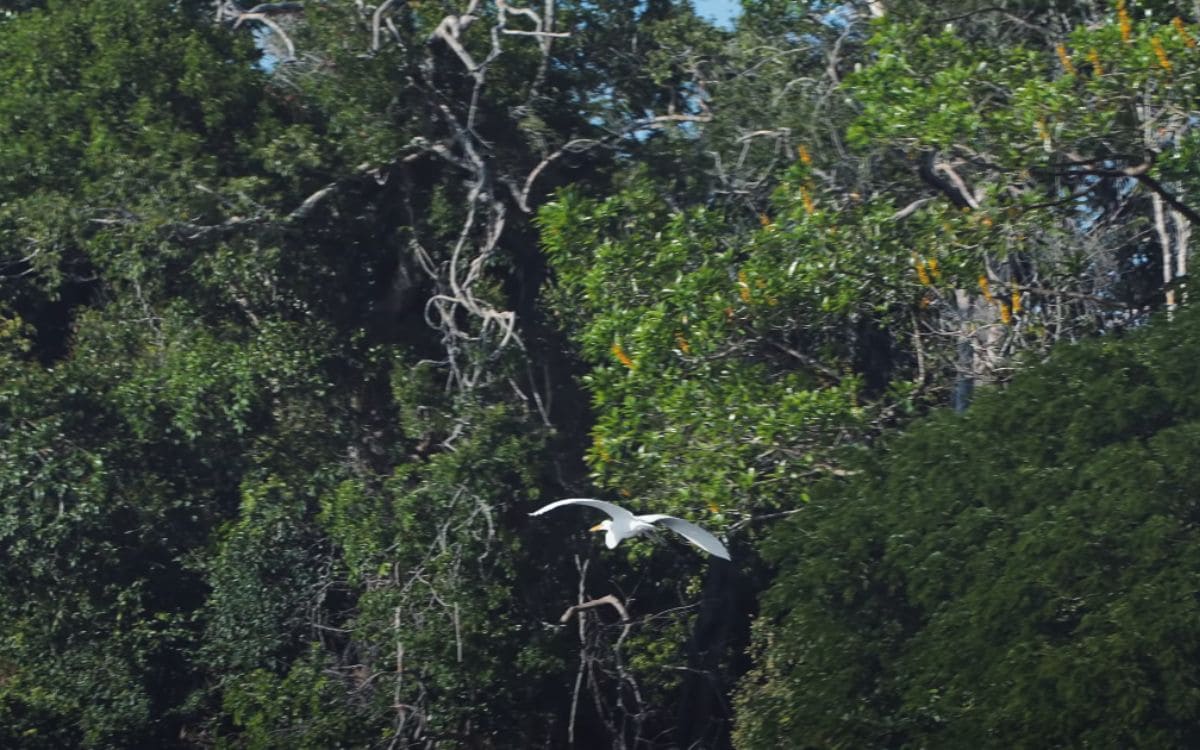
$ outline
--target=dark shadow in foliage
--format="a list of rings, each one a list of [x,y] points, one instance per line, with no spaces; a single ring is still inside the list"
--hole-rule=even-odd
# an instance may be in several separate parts
[[[849,481],[827,481],[814,490],[812,504],[776,531],[766,551],[781,573],[764,599],[764,616],[756,630],[758,665],[740,688],[738,737],[742,747],[1067,747],[1090,746],[1179,747],[1194,745],[1200,735],[1200,636],[1200,600],[1196,580],[1200,557],[1200,386],[1193,373],[1200,358],[1200,315],[1190,310],[1125,337],[1064,348],[999,391],[984,392],[965,414],[938,413],[879,449],[857,457],[861,474]]]

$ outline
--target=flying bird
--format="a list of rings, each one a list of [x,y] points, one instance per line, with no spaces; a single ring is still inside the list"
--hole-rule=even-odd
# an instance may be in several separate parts
[[[531,513],[530,516],[538,516],[564,505],[579,505],[598,508],[612,517],[592,527],[588,531],[605,531],[605,545],[612,550],[624,539],[649,534],[655,530],[655,523],[667,527],[709,554],[728,561],[730,557],[726,548],[714,535],[693,523],[673,516],[660,514],[636,515],[625,509],[605,501],[583,498],[571,498],[550,503]]]

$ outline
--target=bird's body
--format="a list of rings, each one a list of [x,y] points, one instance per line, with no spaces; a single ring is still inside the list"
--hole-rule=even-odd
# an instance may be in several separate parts
[[[592,527],[593,531],[605,531],[605,544],[610,549],[614,548],[624,539],[651,534],[660,525],[671,529],[707,553],[726,560],[730,560],[728,550],[715,536],[693,523],[676,517],[662,514],[636,515],[627,510],[609,502],[586,498],[570,498],[548,504],[529,514],[536,517],[564,505],[580,505],[597,508],[612,517]]]

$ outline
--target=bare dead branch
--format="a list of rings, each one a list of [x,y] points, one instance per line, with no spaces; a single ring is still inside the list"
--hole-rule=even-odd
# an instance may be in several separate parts
[[[587,665],[587,659],[586,650],[580,649],[580,660],[573,691],[568,724],[568,745],[574,748],[575,740],[575,727],[579,698]],[[578,602],[583,603],[585,594],[586,574],[590,561],[585,560],[581,562],[579,556],[575,555],[575,563],[579,573]],[[585,621],[580,617],[578,627],[581,644],[586,642]]]
[[[986,13],[995,13],[1020,26],[1046,36],[1056,36],[1054,31],[1046,27],[1035,24],[1020,16],[1013,13],[1002,7],[996,6],[990,6],[972,10],[968,12],[953,16],[940,18],[930,22],[931,26],[941,27],[954,22]]]
[[[503,29],[499,32],[506,35],[521,36],[529,36],[555,38],[569,38],[572,34],[564,32],[551,32],[533,31],[509,29]]]
[[[899,210],[889,218],[893,221],[897,221],[902,220],[913,214],[923,206],[933,200],[930,196],[916,200]]]
[[[276,2],[272,3],[265,3],[259,4],[247,10],[246,13],[280,14],[281,13],[298,13],[303,12],[304,8],[303,3],[299,2]]]
[[[1182,202],[1155,179],[1148,174],[1140,174],[1135,176],[1139,182],[1161,198],[1170,207],[1185,217],[1194,224],[1200,223],[1200,213]]]
[[[617,132],[600,139],[588,138],[573,139],[543,159],[528,173],[520,190],[512,186],[512,191],[520,209],[526,213],[531,213],[529,198],[534,183],[545,169],[568,154],[581,153],[596,147],[613,143],[638,132],[658,128],[669,124],[691,122],[710,122],[712,117],[710,111],[699,115],[685,114],[671,114],[652,117],[636,121]]]
[[[1099,157],[1088,159],[1068,151],[1070,161],[1054,165],[1053,169],[1059,174],[1133,178],[1194,224],[1200,223],[1200,213],[1181,201],[1158,181],[1149,174],[1154,165],[1154,154],[1150,153],[1144,160],[1127,166],[1108,168],[1093,165],[1115,162],[1119,157]]]
[[[302,221],[309,216],[316,207],[318,205],[338,188],[339,184],[336,182],[329,184],[313,193],[307,198],[295,209],[287,216],[287,220],[291,222],[297,222]]]
[[[394,0],[386,0],[375,9],[372,15],[372,39],[371,50],[376,53],[380,48],[381,20],[387,12],[394,2]]]
[[[282,41],[288,53],[287,61],[294,60],[296,56],[294,43],[283,29],[271,16],[285,14],[291,14],[303,12],[303,4],[298,2],[288,2],[266,3],[259,4],[248,10],[243,11],[233,2],[226,2],[218,9],[218,20],[233,19],[232,28],[237,29],[245,22],[256,22],[266,27]]]
[[[836,370],[801,352],[775,339],[769,338],[765,341],[778,350],[796,359],[804,365],[816,371],[829,378],[836,383],[840,383],[842,379],[840,374]]]
[[[610,606],[614,608],[623,622],[628,623],[630,620],[628,613],[623,603],[612,594],[571,606],[567,609],[560,618],[560,623],[565,624],[579,612],[590,609],[602,606]]]

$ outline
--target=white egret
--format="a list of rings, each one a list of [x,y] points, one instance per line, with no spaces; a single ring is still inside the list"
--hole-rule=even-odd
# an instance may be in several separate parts
[[[580,505],[597,508],[608,514],[611,518],[592,527],[589,531],[605,531],[605,545],[610,549],[615,548],[624,539],[651,533],[657,524],[667,527],[708,553],[728,561],[730,557],[726,548],[714,535],[693,523],[673,516],[660,514],[636,515],[625,509],[605,501],[583,498],[571,498],[550,503],[531,513],[530,516],[538,516],[564,505]]]

